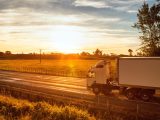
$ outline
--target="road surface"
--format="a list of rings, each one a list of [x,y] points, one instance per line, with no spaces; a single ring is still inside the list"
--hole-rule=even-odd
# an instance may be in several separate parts
[[[68,77],[57,76],[47,75],[38,74],[28,73],[17,72],[7,71],[0,70],[0,82],[3,82],[17,85],[17,87],[21,87],[22,85],[28,87],[32,87],[47,88],[49,90],[58,90],[62,92],[65,91],[77,94],[92,96],[92,97],[95,96],[92,92],[87,90],[86,83],[86,78],[82,78]],[[121,95],[117,94],[117,92],[115,92],[111,95],[114,96],[115,96],[120,99],[125,99],[126,101],[126,97],[125,97]]]
[[[58,76],[44,75],[39,74],[23,73],[19,72],[1,71],[0,69],[0,81],[11,83],[14,83],[19,85],[36,86],[46,88],[54,89],[63,91],[67,91],[71,92],[87,94],[91,94],[91,93],[87,91],[86,86],[86,80],[85,78],[81,78],[65,77]]]

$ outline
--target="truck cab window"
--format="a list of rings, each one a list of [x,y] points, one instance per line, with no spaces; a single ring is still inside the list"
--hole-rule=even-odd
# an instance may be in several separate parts
[[[97,65],[96,68],[103,68],[105,66],[101,65]]]

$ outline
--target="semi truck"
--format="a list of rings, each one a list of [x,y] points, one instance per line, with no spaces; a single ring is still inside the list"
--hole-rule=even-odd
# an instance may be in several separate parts
[[[95,95],[97,95],[101,93],[105,95],[110,95],[114,90],[118,90],[121,94],[125,95],[128,99],[140,99],[144,101],[149,101],[155,95],[156,91],[156,90],[160,89],[160,57],[121,57],[116,59],[115,70],[113,70],[110,60],[101,60],[89,69],[87,75],[87,87],[90,91],[91,89]],[[112,75],[114,71],[116,74]]]

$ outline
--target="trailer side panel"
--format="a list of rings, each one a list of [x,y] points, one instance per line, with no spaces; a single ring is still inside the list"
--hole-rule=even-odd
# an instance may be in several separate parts
[[[120,58],[119,61],[119,84],[121,85],[132,86],[139,87],[137,86],[147,87],[156,88],[160,88],[160,58],[127,58]]]

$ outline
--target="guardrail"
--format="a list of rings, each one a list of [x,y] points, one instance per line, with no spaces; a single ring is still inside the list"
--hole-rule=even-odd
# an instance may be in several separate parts
[[[84,108],[86,108],[93,112],[97,111],[98,113],[101,112],[105,114],[106,115],[121,114],[127,116],[125,117],[130,116],[128,119],[131,117],[134,117],[134,120],[141,120],[141,118],[147,118],[147,120],[159,120],[160,118],[160,104],[154,103],[150,103],[125,100],[117,99],[119,98],[101,96],[87,95],[83,94],[75,93],[64,91],[54,90],[50,90],[46,88],[42,88],[33,86],[28,87],[24,85],[22,85],[18,86],[18,85],[9,83],[1,82],[0,87],[0,92],[6,94],[17,97],[22,98],[28,99],[34,101],[44,101],[48,102],[52,104],[56,103],[57,104],[66,104],[75,105]]]
[[[3,66],[4,67],[0,67],[0,70],[11,71],[22,72],[33,73],[44,74],[48,75],[61,76],[70,77],[74,77],[85,78],[87,73],[84,71],[73,71],[75,72],[70,71],[66,71],[62,70],[56,71],[52,69],[37,68],[27,67],[17,67]]]

